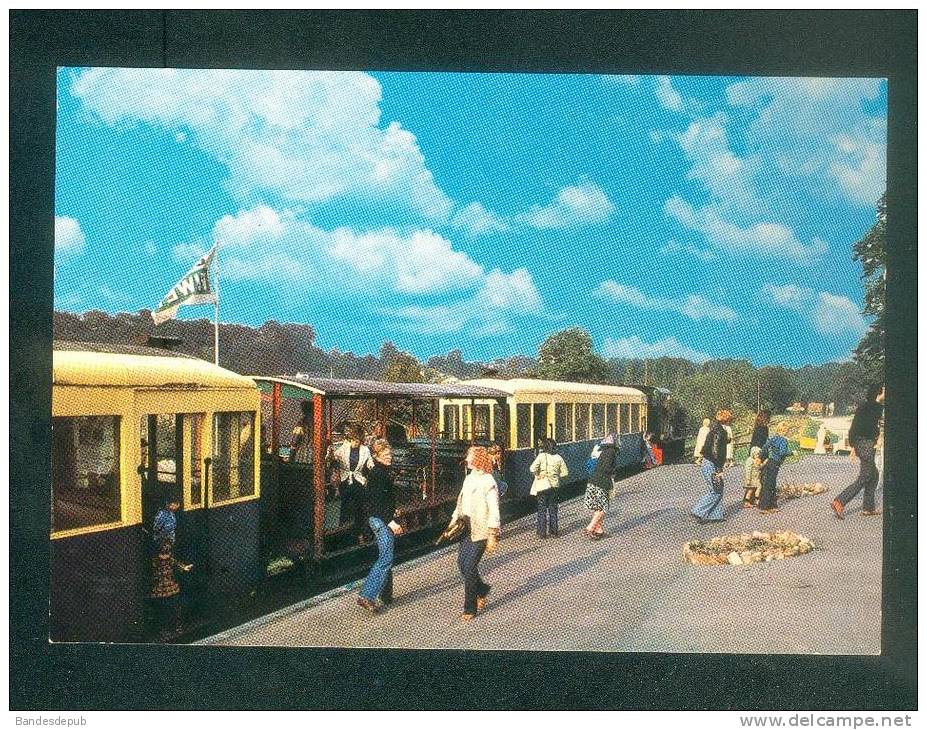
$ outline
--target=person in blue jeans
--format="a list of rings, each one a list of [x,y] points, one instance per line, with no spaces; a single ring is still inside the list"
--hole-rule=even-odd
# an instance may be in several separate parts
[[[702,460],[700,471],[708,489],[707,493],[701,497],[691,509],[692,515],[701,522],[719,522],[724,520],[723,499],[723,468],[726,462],[728,435],[724,426],[732,421],[732,413],[727,410],[720,410],[711,424],[700,453]]]
[[[368,474],[366,488],[366,510],[369,526],[374,535],[378,549],[378,556],[365,580],[357,602],[360,607],[372,613],[377,613],[380,608],[378,598],[384,606],[392,603],[392,570],[395,536],[401,533],[401,529],[394,519],[398,514],[395,503],[394,483],[389,471],[392,461],[392,453],[389,443],[383,439],[379,439],[374,442],[372,449],[373,467]]]
[[[779,511],[777,504],[777,480],[779,469],[790,452],[788,442],[785,436],[788,429],[787,423],[783,421],[776,426],[776,432],[766,443],[755,458],[755,468],[761,468],[761,489],[758,507],[760,513],[767,514]]]

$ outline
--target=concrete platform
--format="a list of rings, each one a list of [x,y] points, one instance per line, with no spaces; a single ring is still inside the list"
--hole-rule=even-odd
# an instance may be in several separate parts
[[[782,502],[782,511],[769,516],[740,508],[742,467],[726,471],[726,522],[699,526],[687,510],[705,490],[694,465],[664,466],[622,481],[606,520],[607,538],[590,542],[581,532],[589,517],[580,497],[560,505],[561,538],[537,540],[532,516],[506,526],[498,550],[481,563],[482,576],[492,587],[487,610],[468,624],[459,621],[464,595],[453,546],[395,568],[395,605],[375,617],[365,613],[354,603],[359,584],[351,584],[200,642],[211,644],[277,646],[546,650],[835,654],[876,654],[880,653],[882,518],[860,516],[861,496],[848,507],[844,522],[834,518],[828,503],[855,477],[859,467],[846,457],[806,456],[780,471],[780,482],[820,481],[830,488],[824,494]],[[696,566],[682,562],[682,544],[689,540],[758,529],[791,529],[812,539],[818,547],[807,556],[744,566]]]

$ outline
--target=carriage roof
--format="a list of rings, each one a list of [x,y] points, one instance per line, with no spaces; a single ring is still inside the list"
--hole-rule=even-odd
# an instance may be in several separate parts
[[[308,394],[317,394],[330,397],[351,398],[399,398],[422,399],[445,398],[504,399],[509,395],[500,389],[463,383],[443,384],[419,383],[399,383],[354,379],[338,379],[297,375],[295,376],[253,376],[259,386],[263,383],[280,383],[286,387],[291,387]]]
[[[81,343],[56,340],[53,345],[53,386],[164,388],[184,389],[195,388],[210,388],[256,390],[253,380],[203,360],[185,354],[149,347],[103,343]]]
[[[641,389],[625,386],[617,386],[521,378],[507,380],[486,378],[465,381],[460,385],[468,385],[502,390],[509,396],[516,396],[526,394],[598,395],[618,397],[629,397],[641,402],[646,401],[646,395]]]

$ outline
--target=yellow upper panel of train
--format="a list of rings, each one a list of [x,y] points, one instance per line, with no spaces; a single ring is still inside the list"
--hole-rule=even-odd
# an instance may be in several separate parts
[[[537,379],[517,378],[508,380],[489,378],[464,380],[463,384],[493,388],[507,393],[516,398],[531,395],[569,396],[567,395],[600,396],[605,400],[642,403],[646,402],[646,393],[633,387],[541,380]]]
[[[115,345],[111,346],[55,341],[53,353],[53,384],[57,386],[204,389],[214,388],[244,390],[255,390],[256,386],[253,380],[205,361],[179,354],[153,348]]]

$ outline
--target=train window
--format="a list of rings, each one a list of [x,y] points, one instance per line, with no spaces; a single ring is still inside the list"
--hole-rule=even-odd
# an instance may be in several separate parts
[[[121,521],[120,448],[120,418],[113,416],[85,416],[81,417],[56,417],[52,419],[52,531],[75,529]]]
[[[457,440],[458,436],[457,429],[458,406],[452,405],[445,405],[443,409],[443,418],[444,438],[448,440]]]
[[[214,414],[213,429],[213,461],[212,465],[213,479],[213,503],[254,495],[254,412],[223,412]]]
[[[573,404],[569,403],[557,403],[555,406],[555,440],[559,443],[564,443],[573,441]]]
[[[575,428],[576,432],[575,437],[576,441],[588,440],[590,438],[589,434],[590,418],[590,404],[586,403],[578,403],[575,408]]]
[[[529,448],[532,446],[531,441],[532,432],[531,427],[531,404],[516,404],[516,423],[517,435],[516,448]]]
[[[202,469],[203,455],[202,448],[203,444],[202,435],[204,418],[204,414],[194,414],[190,416],[191,441],[190,462],[191,469],[190,484],[190,505],[198,505],[202,504]]]
[[[509,431],[508,424],[508,408],[504,404],[496,403],[493,406],[494,431],[493,438],[498,443],[509,444],[508,435]]]
[[[156,429],[155,440],[156,458],[155,467],[157,482],[161,485],[177,485],[181,478],[178,473],[179,457],[180,452],[178,448],[182,442],[182,435],[178,434],[178,427],[181,420],[174,414],[157,414],[156,419]]]
[[[606,405],[606,433],[611,434],[618,433],[618,404],[611,403]]]
[[[489,404],[474,404],[471,406],[465,406],[465,411],[467,411],[469,416],[468,423],[472,431],[472,436],[466,436],[465,438],[472,438],[476,440],[488,440],[489,436],[489,430],[490,408]]]
[[[605,404],[600,403],[596,404],[592,404],[591,410],[592,412],[592,429],[591,438],[601,438],[605,436]]]
[[[631,426],[634,432],[637,432],[641,430],[640,410],[640,405],[636,403],[630,405],[630,416]]]
[[[624,404],[620,404],[620,433],[629,433],[631,430],[630,404],[622,403]]]

